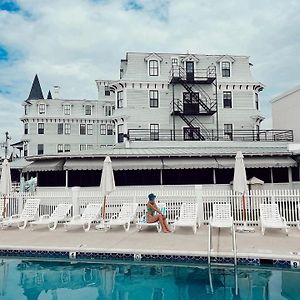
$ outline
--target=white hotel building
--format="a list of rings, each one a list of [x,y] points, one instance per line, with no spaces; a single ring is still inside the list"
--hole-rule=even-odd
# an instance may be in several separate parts
[[[121,62],[119,80],[96,80],[98,91],[98,100],[71,100],[61,99],[55,90],[53,98],[49,92],[47,99],[44,99],[38,79],[34,80],[29,97],[24,103],[24,114],[21,120],[24,124],[24,155],[34,162],[22,171],[27,172],[38,172],[41,185],[48,171],[66,173],[65,185],[86,184],[74,178],[82,175],[89,177],[88,171],[100,172],[102,158],[108,154],[112,157],[118,184],[207,183],[229,183],[233,175],[234,156],[237,150],[243,151],[249,174],[269,182],[298,180],[297,163],[291,158],[292,154],[288,149],[288,143],[293,142],[293,132],[289,130],[260,130],[260,124],[264,117],[260,114],[259,94],[263,89],[263,84],[253,78],[251,72],[251,64],[246,56],[159,53],[141,53],[129,52]],[[73,178],[70,182],[68,176],[73,172]]]

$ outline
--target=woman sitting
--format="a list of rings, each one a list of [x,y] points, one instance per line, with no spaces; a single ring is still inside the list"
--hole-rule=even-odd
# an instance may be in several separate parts
[[[155,202],[156,195],[155,195],[152,193],[148,195],[149,200],[147,204],[147,212],[146,217],[147,215],[147,223],[154,223],[158,221],[160,223],[162,230],[162,231],[166,233],[171,232],[168,227],[166,219],[166,216],[162,214],[162,213],[157,206]],[[156,215],[155,213],[156,211]]]

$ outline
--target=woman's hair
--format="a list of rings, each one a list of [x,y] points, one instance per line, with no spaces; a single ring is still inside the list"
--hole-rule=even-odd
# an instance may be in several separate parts
[[[148,199],[151,201],[155,200],[156,196],[155,194],[151,193],[148,195]]]

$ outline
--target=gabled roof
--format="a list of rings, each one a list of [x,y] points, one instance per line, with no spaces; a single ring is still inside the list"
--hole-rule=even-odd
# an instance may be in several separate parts
[[[47,99],[53,99],[52,96],[50,89],[47,96]]]
[[[233,57],[228,55],[224,55],[220,57],[216,62],[225,61],[230,61],[232,63],[235,61]]]
[[[199,60],[196,56],[192,54],[189,54],[181,60],[184,62],[185,61],[193,61],[198,62]]]
[[[30,93],[27,99],[28,100],[33,100],[44,99],[44,98],[40,84],[37,74],[36,74],[33,81]]]
[[[276,97],[271,100],[271,103],[273,103],[287,96],[296,92],[300,90],[300,85],[297,86],[293,88],[294,89],[289,90],[286,92]]]
[[[145,56],[145,61],[152,60],[157,60],[162,61],[163,59],[162,57],[155,53],[153,53],[151,54],[146,57]]]

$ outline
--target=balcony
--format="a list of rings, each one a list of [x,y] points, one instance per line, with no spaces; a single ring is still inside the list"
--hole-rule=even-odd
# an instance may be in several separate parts
[[[258,142],[258,141],[265,142],[293,142],[293,131],[291,130],[234,130],[230,132],[222,130],[206,130],[205,135],[197,134],[187,134],[187,131],[177,130],[163,129],[154,132],[149,129],[129,129],[128,131],[127,138],[131,141],[199,141],[203,140],[200,136],[205,137],[204,141],[242,141],[249,142],[253,141]],[[199,132],[201,133],[201,129],[199,128]]]

